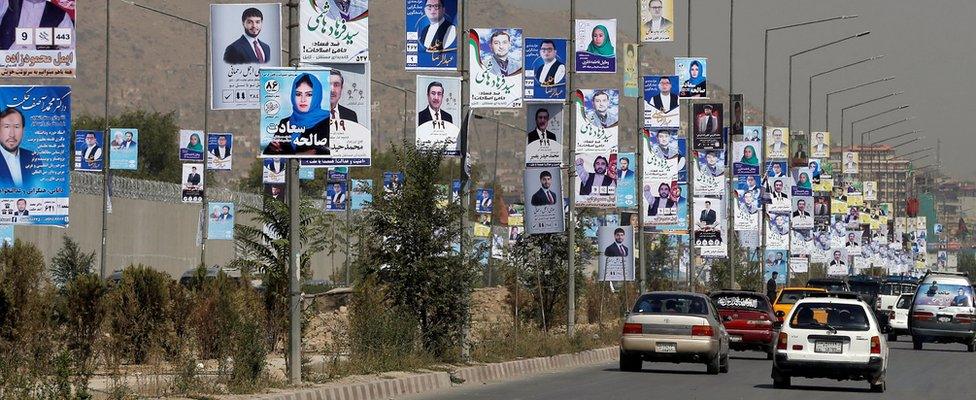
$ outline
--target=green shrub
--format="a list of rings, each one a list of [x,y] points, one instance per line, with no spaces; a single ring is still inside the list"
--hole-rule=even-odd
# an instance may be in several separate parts
[[[86,253],[82,251],[77,243],[67,235],[63,235],[63,246],[51,260],[51,274],[53,282],[58,288],[64,288],[76,278],[82,275],[94,273],[95,252]]]
[[[83,274],[68,282],[64,292],[62,317],[64,321],[63,338],[69,352],[72,366],[71,371],[74,377],[74,384],[78,392],[82,394],[87,394],[88,382],[96,367],[95,345],[100,338],[101,327],[106,313],[105,299],[108,289],[102,280],[94,274]]]
[[[170,305],[169,286],[171,280],[168,274],[140,265],[126,268],[118,285],[113,291],[110,306],[110,327],[115,343],[114,347],[124,358],[135,364],[145,363],[149,356],[163,349],[169,335],[169,309]]]
[[[351,358],[350,363],[350,373],[372,373],[396,370],[407,370],[419,367],[430,361],[422,349],[420,331],[416,319],[401,307],[392,306],[386,299],[386,288],[377,283],[376,277],[367,277],[358,283],[350,305],[349,328]]]

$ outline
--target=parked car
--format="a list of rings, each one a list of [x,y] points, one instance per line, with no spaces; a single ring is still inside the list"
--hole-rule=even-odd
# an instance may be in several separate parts
[[[914,295],[913,293],[903,293],[893,307],[892,316],[890,320],[891,331],[888,335],[888,341],[891,342],[897,341],[899,335],[906,335],[910,334],[908,327],[908,317]]]
[[[822,293],[827,291],[821,288],[801,287],[787,287],[780,290],[773,305],[774,309],[774,314],[781,323],[789,313],[796,302],[804,298],[808,295],[814,293]]]
[[[640,371],[643,361],[664,361],[678,363],[705,363],[709,374],[728,373],[729,365],[729,336],[719,319],[718,312],[710,299],[705,295],[687,292],[653,292],[640,296],[625,320],[620,341],[620,352],[619,363],[621,371]]]
[[[816,278],[808,280],[806,287],[819,288],[829,292],[850,292],[851,288],[846,279],[842,278]]]
[[[774,351],[773,344],[775,335],[779,325],[770,302],[766,296],[755,292],[743,291],[718,291],[709,295],[717,306],[720,318],[730,337],[730,348],[737,351],[754,350],[766,353],[768,359],[772,359]]]
[[[961,343],[966,345],[969,352],[976,352],[976,309],[973,302],[973,289],[966,273],[961,273],[929,272],[924,275],[915,294],[909,314],[909,328],[913,343],[913,347],[917,350],[922,349],[924,343]]]
[[[872,309],[854,293],[816,293],[798,301],[782,326],[776,342],[776,350],[771,375],[775,388],[789,388],[792,377],[817,378],[827,378],[839,380],[867,380],[872,391],[881,392],[885,390],[885,375],[888,362],[888,345],[883,336],[887,331],[878,322]],[[826,322],[819,321],[815,316],[818,312],[826,315]]]

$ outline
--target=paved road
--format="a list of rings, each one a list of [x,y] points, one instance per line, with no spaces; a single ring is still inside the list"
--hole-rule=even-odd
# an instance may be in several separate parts
[[[616,362],[535,376],[519,380],[474,386],[462,386],[408,399],[415,400],[454,400],[504,399],[509,400],[630,399],[746,399],[750,400],[765,399],[789,400],[824,399],[834,400],[851,399],[976,399],[976,354],[965,352],[965,346],[926,344],[922,351],[912,350],[910,342],[890,343],[890,359],[887,380],[887,392],[883,394],[870,393],[867,382],[793,378],[792,389],[773,389],[770,374],[771,361],[766,361],[762,354],[757,352],[733,352],[729,374],[706,375],[704,365],[657,363],[644,363],[642,373],[628,373],[619,371]]]

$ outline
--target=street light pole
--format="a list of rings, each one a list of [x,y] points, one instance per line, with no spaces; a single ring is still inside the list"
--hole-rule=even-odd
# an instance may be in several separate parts
[[[872,146],[875,145],[888,141],[903,137],[909,135],[919,133],[925,130],[918,129],[920,130],[915,130],[894,136],[871,143]]]
[[[854,133],[854,125],[861,122],[883,115],[892,112],[899,110],[906,109],[910,106],[907,105],[903,105],[901,106],[895,107],[863,118],[856,120],[851,123],[851,129]],[[861,143],[863,146],[863,138]]]
[[[795,57],[837,44],[853,39],[865,36],[870,34],[870,31],[866,31],[857,34],[848,36],[843,38],[819,45],[790,55],[788,59],[788,110],[787,127],[792,131],[792,87],[793,65],[793,61]]]
[[[402,123],[401,140],[404,141],[406,140],[407,125],[407,118],[408,93],[415,93],[414,91],[396,86],[376,79],[371,79],[371,81],[379,84],[386,87],[399,91],[403,94],[403,109],[404,117]]]
[[[888,94],[875,98],[865,101],[843,108],[841,112],[841,147],[843,147],[844,133],[844,120],[846,111],[857,107],[898,95],[904,92],[893,92]],[[854,142],[853,131],[851,137],[851,145],[853,148]]]
[[[825,98],[825,130],[829,131],[830,129],[829,117],[830,113],[830,96],[836,94],[842,93],[878,83],[889,81],[894,79],[894,76],[889,76],[883,78],[859,84],[841,89],[826,93]]]
[[[109,118],[110,95],[109,90],[111,56],[110,51],[110,16],[111,0],[106,0],[105,55],[104,110],[104,129],[102,145],[103,151],[103,180],[102,191],[101,224],[100,277],[104,280],[108,279],[107,260],[107,222],[108,192],[110,175],[109,160],[109,137],[110,133]]]
[[[861,133],[859,145],[863,147],[864,143],[864,138],[867,133],[869,137],[870,133],[878,131],[901,123],[913,120],[916,117],[909,117],[892,123],[886,124],[881,126]],[[853,138],[854,131],[853,128],[853,122],[852,124],[852,140]],[[852,141],[852,147],[853,145],[853,139]]]
[[[884,57],[884,55],[877,55],[872,57],[866,58],[858,61],[833,68],[810,76],[808,83],[808,117],[807,132],[812,132],[812,103],[813,79],[837,71],[858,65],[867,62],[880,59]]]

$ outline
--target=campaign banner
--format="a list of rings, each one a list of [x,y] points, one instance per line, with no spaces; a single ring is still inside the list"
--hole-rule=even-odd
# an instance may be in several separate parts
[[[406,62],[405,66],[407,70],[456,70],[458,66],[458,31],[456,25],[458,10],[458,0],[442,0],[438,1],[424,0],[405,0],[405,36]]]
[[[327,134],[328,142],[328,155],[316,158],[302,159],[302,165],[335,167],[340,166],[355,166],[366,167],[371,165],[371,78],[370,64],[347,64],[334,63],[319,65],[330,68],[328,79],[329,87],[329,121]]]
[[[642,129],[644,152],[644,167],[643,172],[645,181],[677,181],[682,183],[687,182],[687,166],[686,149],[687,139],[679,138],[677,129]]]
[[[373,201],[372,197],[373,183],[371,179],[352,179],[351,198],[351,210],[362,210],[368,207]]]
[[[704,257],[726,257],[726,247],[723,241],[723,234],[725,231],[725,209],[723,198],[699,197],[695,196],[693,205],[696,217],[694,223],[694,244],[699,250],[699,254]]]
[[[563,105],[558,103],[549,103],[545,104],[528,104],[526,115],[527,135],[525,153],[525,162],[527,166],[562,166],[562,159],[564,131]]]
[[[507,228],[502,226],[495,226],[491,227],[492,243],[490,252],[493,259],[503,259],[505,248],[506,248],[508,235]]]
[[[830,146],[830,132],[811,132],[810,153],[810,158],[821,159],[829,159],[831,151]]]
[[[102,146],[104,137],[104,131],[79,130],[75,132],[74,145],[74,171],[102,172],[104,164],[103,150]]]
[[[814,247],[811,256],[811,263],[828,263],[831,259],[831,243],[829,226],[823,229],[815,228],[812,232],[814,239]]]
[[[564,216],[562,212],[562,191],[561,170],[557,167],[527,167],[524,173],[525,213],[524,225],[529,235],[561,232],[565,231]]]
[[[576,205],[581,207],[612,208],[616,206],[616,190],[617,184],[614,172],[617,155],[613,153],[578,153],[575,163],[576,176],[573,177],[573,184],[576,191]]]
[[[208,220],[207,239],[212,240],[234,240],[234,235],[235,215],[236,215],[234,203],[213,202],[208,204],[210,210]]]
[[[15,234],[14,225],[0,225],[0,244],[7,246],[13,246],[15,243]]]
[[[326,211],[346,211],[346,206],[348,193],[347,188],[348,180],[344,180],[340,181],[331,181],[327,184],[325,193],[324,194],[326,206]]]
[[[263,189],[264,196],[271,198],[275,200],[284,202],[286,199],[286,192],[285,194],[286,185],[283,183],[264,183],[263,185],[264,191]]]
[[[575,149],[577,153],[597,152],[604,153],[616,153],[618,148],[618,138],[619,92],[615,89],[586,89],[576,91],[573,98],[576,114],[576,138]]]
[[[211,133],[207,138],[207,169],[212,170],[232,170],[233,141],[233,135],[229,133]]]
[[[708,99],[707,82],[707,58],[675,57],[675,75],[677,75],[681,83],[679,93],[679,98],[689,98]]]
[[[66,227],[68,222],[70,185],[69,180],[69,171],[71,167],[71,88],[66,86],[0,86],[0,98],[3,108],[0,112],[0,120],[4,133],[3,147],[8,154],[16,152],[20,161],[13,164],[18,171],[12,171],[8,163],[0,163],[0,200],[6,213],[0,213],[0,224],[52,225]]]
[[[730,115],[729,128],[729,140],[735,139],[738,140],[743,140],[745,130],[743,104],[743,94],[730,94],[730,106],[732,114]],[[750,142],[757,139],[749,139]]]
[[[848,175],[857,174],[859,171],[859,152],[845,151],[842,152],[843,156],[842,169],[843,174]]]
[[[788,212],[769,212],[765,227],[766,245],[766,249],[788,250],[790,242],[790,220]]]
[[[397,172],[385,171],[383,177],[383,185],[385,193],[392,193],[397,192],[402,188],[405,181],[405,176],[403,172]]]
[[[444,149],[446,155],[453,156],[460,156],[460,142],[459,138],[461,119],[461,78],[457,77],[431,76],[417,76],[416,87],[416,109],[417,115],[416,124],[416,147],[424,149],[435,150]]]
[[[763,140],[763,126],[755,126],[747,125],[743,127],[742,142],[760,142],[760,145]],[[761,151],[762,146],[756,149]]]
[[[261,73],[261,93],[260,147],[259,158],[277,157],[290,158],[330,158],[330,97],[325,85],[330,84],[330,69],[322,68],[285,69],[281,68],[262,68]]]
[[[597,241],[600,254],[598,258],[598,281],[622,282],[623,281],[635,281],[634,250],[634,230],[619,226],[599,226],[597,230]]]
[[[262,160],[263,167],[262,168],[262,182],[265,183],[281,184],[285,183],[287,174],[287,164],[284,159],[276,158],[267,158]]]
[[[635,153],[619,153],[617,157],[617,165],[615,169],[617,180],[617,208],[626,209],[636,208],[638,200],[636,194],[636,172],[635,170],[637,157]]]
[[[858,230],[851,230],[849,225],[848,228],[847,235],[845,240],[844,247],[846,249],[849,256],[860,256],[862,253],[862,248],[861,243],[863,236],[862,231]]]
[[[782,177],[778,178],[767,178],[766,194],[769,199],[769,203],[767,206],[767,211],[786,212],[791,212],[792,206],[791,200],[792,186],[792,178],[788,177]]]
[[[873,202],[878,200],[878,181],[863,181],[863,197],[864,201],[871,201]]]
[[[831,253],[831,257],[827,267],[827,276],[845,276],[849,275],[849,270],[847,262],[848,258],[848,255],[845,249],[838,249],[834,248]]]
[[[710,150],[706,151],[694,151],[695,159],[696,159],[694,180],[695,184],[694,189],[696,195],[717,196],[723,196],[726,190],[726,171],[725,152],[720,150]]]
[[[762,209],[760,201],[761,191],[756,176],[738,176],[735,184],[734,223],[733,228],[737,231],[759,231],[759,225],[760,213]]]
[[[807,137],[803,131],[790,131],[790,144],[793,150],[790,159],[792,167],[806,167],[809,159],[807,151],[808,147]]]
[[[644,42],[669,42],[674,40],[674,8],[673,4],[674,0],[657,0],[643,1],[638,2],[640,6],[641,40]]]
[[[793,256],[792,251],[791,252],[791,256],[789,260],[789,264],[790,268],[793,273],[807,273],[809,270],[809,259],[805,256]]]
[[[802,255],[811,255],[814,250],[814,237],[812,228],[797,228],[794,226],[791,231],[790,246],[790,250],[791,254]]]
[[[315,179],[315,172],[317,168],[313,167],[299,165],[298,172],[298,176],[299,180],[306,181]]]
[[[180,130],[179,155],[179,161],[204,161],[204,147],[203,138],[205,135],[203,131],[193,130]]]
[[[468,30],[468,46],[470,71],[469,94],[469,106],[473,108],[521,108],[523,100],[523,59],[524,51],[521,28],[480,28]]]
[[[786,160],[789,156],[789,141],[790,137],[788,128],[782,127],[766,127],[766,159],[770,161],[775,160]]]
[[[815,219],[827,218],[828,220],[830,216],[832,207],[830,195],[816,195],[812,197],[814,202],[813,207],[814,207],[813,212]],[[829,225],[829,221],[828,222],[818,225]]]
[[[807,167],[800,167],[791,169],[791,174],[793,179],[794,185],[792,186],[791,193],[794,197],[799,196],[812,196],[812,182],[810,169]]]
[[[844,215],[832,215],[832,223],[830,229],[831,248],[837,249],[838,248],[844,248],[847,235],[847,225],[844,221],[845,217]]]
[[[491,214],[493,211],[493,199],[494,189],[484,188],[479,188],[476,192],[476,198],[475,196],[476,206],[476,213],[481,214]]]
[[[182,203],[201,203],[204,196],[205,180],[204,167],[203,163],[184,163],[182,166],[182,183],[181,187],[182,191]]]
[[[110,128],[110,135],[112,139],[110,143],[111,149],[109,156],[109,165],[110,169],[126,170],[138,170],[138,129],[128,128]]]
[[[638,59],[637,55],[638,47],[637,43],[624,43],[624,68],[623,91],[623,96],[628,97],[635,98],[639,97],[640,91],[640,81],[638,71]]]
[[[678,76],[645,76],[643,80],[644,100],[644,125],[653,128],[679,128],[681,123],[679,94],[680,86],[678,82]]]
[[[451,191],[451,203],[460,203],[460,196],[462,188],[461,181],[462,180],[456,179],[452,180]]]
[[[617,39],[616,24],[616,19],[576,19],[574,33],[575,41],[575,72],[580,73],[616,73],[616,43]]]
[[[763,282],[767,281],[772,278],[772,273],[776,271],[777,275],[775,282],[779,285],[785,285],[788,277],[788,251],[784,249],[778,249],[774,250],[766,250],[764,257],[764,271]]]
[[[677,181],[651,180],[645,179],[642,194],[645,200],[642,205],[645,216],[645,226],[670,227],[674,229],[687,229],[687,184],[681,184]]]
[[[737,141],[732,143],[733,155],[732,163],[733,175],[759,175],[762,164],[762,155],[757,151],[762,148],[760,141]]]
[[[723,117],[724,119],[722,103],[695,103],[693,107],[694,122],[693,129],[693,145],[695,150],[720,150],[725,148],[724,128]]]
[[[566,39],[546,38],[525,38],[525,65],[523,81],[524,98],[526,102],[559,100],[561,102],[567,97],[567,85],[568,67],[566,63],[568,55],[568,44]]]
[[[0,10],[3,20],[0,26],[0,77],[74,77],[77,64],[75,27],[76,1],[60,0],[34,0],[25,2],[21,0],[2,1],[3,6]]]
[[[259,4],[210,4],[210,52],[212,56],[210,73],[211,79],[211,109],[216,110],[249,109],[259,109],[260,68],[282,66],[281,3],[261,3]]]
[[[369,34],[368,25],[369,7],[368,0],[302,0],[299,7],[300,49],[300,60],[304,63],[369,63]]]

